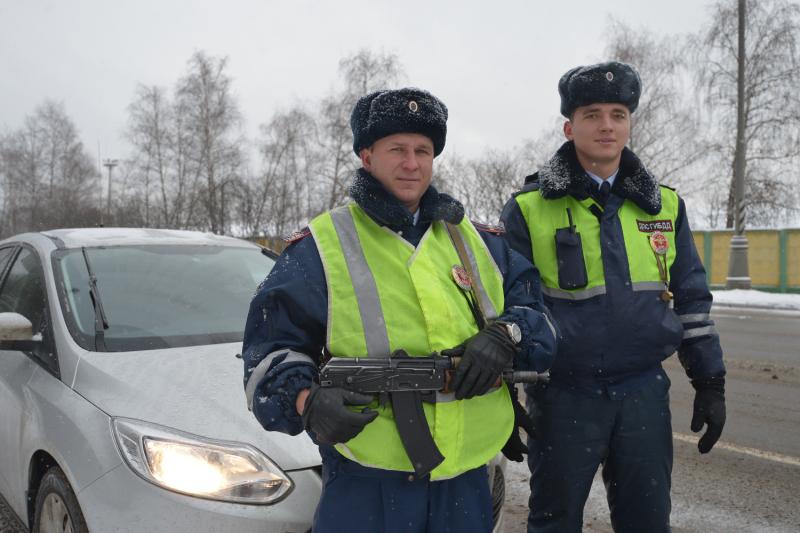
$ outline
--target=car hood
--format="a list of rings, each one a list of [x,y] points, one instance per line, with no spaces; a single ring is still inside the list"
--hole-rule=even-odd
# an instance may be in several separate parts
[[[294,436],[264,430],[247,407],[242,381],[243,369],[242,361],[234,356],[240,351],[241,344],[220,344],[214,345],[130,352],[83,352],[73,383],[73,389],[112,417],[132,418],[173,428],[200,436],[250,444],[261,450],[284,470],[294,470],[319,465],[321,461],[317,447],[306,434]]]

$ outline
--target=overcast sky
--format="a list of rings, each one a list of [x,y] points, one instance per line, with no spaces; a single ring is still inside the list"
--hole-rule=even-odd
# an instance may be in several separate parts
[[[99,143],[102,158],[125,158],[130,150],[121,136],[137,83],[172,87],[185,70],[187,61],[195,50],[229,58],[229,74],[234,80],[233,88],[246,121],[246,135],[252,139],[275,110],[300,102],[315,102],[336,84],[339,59],[363,47],[397,53],[405,69],[408,84],[427,89],[442,99],[450,109],[447,150],[475,156],[485,148],[515,145],[553,125],[558,113],[557,78],[571,67],[603,60],[604,34],[609,16],[662,35],[696,31],[707,21],[709,1],[575,0],[404,1],[216,0],[172,1],[0,0],[0,132],[17,129],[38,104],[49,98],[64,102],[90,153],[96,157]]]

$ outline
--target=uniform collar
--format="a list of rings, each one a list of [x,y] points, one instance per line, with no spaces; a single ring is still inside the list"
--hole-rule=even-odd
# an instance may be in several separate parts
[[[569,195],[581,200],[588,198],[595,186],[592,180],[578,162],[573,141],[568,141],[563,144],[556,153],[539,171],[534,179],[538,178],[539,188],[543,197],[547,199],[554,199]],[[619,168],[611,190],[616,195],[630,200],[649,214],[656,215],[661,209],[661,197],[658,183],[632,151],[625,147],[623,150]]]
[[[607,182],[609,183],[609,187],[613,187],[616,177],[618,173],[618,168],[615,172],[608,177],[604,179],[597,175],[591,172],[587,171],[586,172],[589,176],[599,187],[602,183]]]
[[[421,198],[418,213],[418,220],[414,221],[415,216],[392,195],[368,172],[361,167],[357,172],[349,191],[351,198],[374,220],[380,224],[395,229],[410,226],[417,224],[428,224],[437,220],[458,224],[464,216],[464,209],[462,204],[447,194],[440,193],[431,185]]]

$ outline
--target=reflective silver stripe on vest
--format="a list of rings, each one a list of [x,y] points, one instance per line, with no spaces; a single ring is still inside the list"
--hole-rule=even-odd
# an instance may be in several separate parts
[[[248,410],[252,411],[256,389],[260,382],[269,370],[271,365],[275,358],[285,355],[287,357],[280,363],[283,364],[293,362],[304,362],[316,366],[313,360],[305,354],[291,350],[285,349],[281,349],[268,354],[255,368],[251,373],[248,379],[245,390],[247,402]]]
[[[708,335],[717,335],[717,332],[714,326],[705,326],[703,327],[693,328],[685,330],[683,336],[683,340],[689,339],[701,336]]]
[[[681,322],[684,323],[694,323],[705,322],[710,320],[710,315],[707,313],[699,313],[695,314],[690,314],[678,315]]]
[[[605,285],[600,285],[591,288],[583,290],[569,291],[556,288],[552,288],[544,286],[541,287],[542,293],[552,298],[572,300],[585,300],[597,296],[606,294],[606,290]]]
[[[637,282],[632,284],[632,291],[664,291],[666,287],[664,282],[657,281],[659,282]]]
[[[498,316],[498,312],[495,308],[493,303],[482,283],[477,262],[470,247],[466,246],[464,239],[461,233],[461,228],[453,224],[446,223],[445,225],[458,254],[462,261],[466,258],[468,264],[463,265],[468,271],[473,282],[473,291],[477,298],[478,304],[484,319],[488,322],[495,320]]]
[[[359,240],[352,214],[348,207],[342,207],[331,211],[331,218],[342,248],[345,260],[353,286],[358,306],[364,332],[368,357],[379,357],[388,358],[390,354],[390,344],[375,280],[368,264]]]

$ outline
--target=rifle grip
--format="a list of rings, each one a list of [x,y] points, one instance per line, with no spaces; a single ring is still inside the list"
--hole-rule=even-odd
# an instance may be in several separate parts
[[[448,393],[455,392],[450,389],[450,384],[453,378],[453,374],[460,363],[462,358],[459,356],[451,356],[451,369],[446,371],[445,376],[445,384],[444,388],[441,392]],[[495,389],[501,387],[503,382],[503,377],[501,374],[497,379],[494,385]]]

